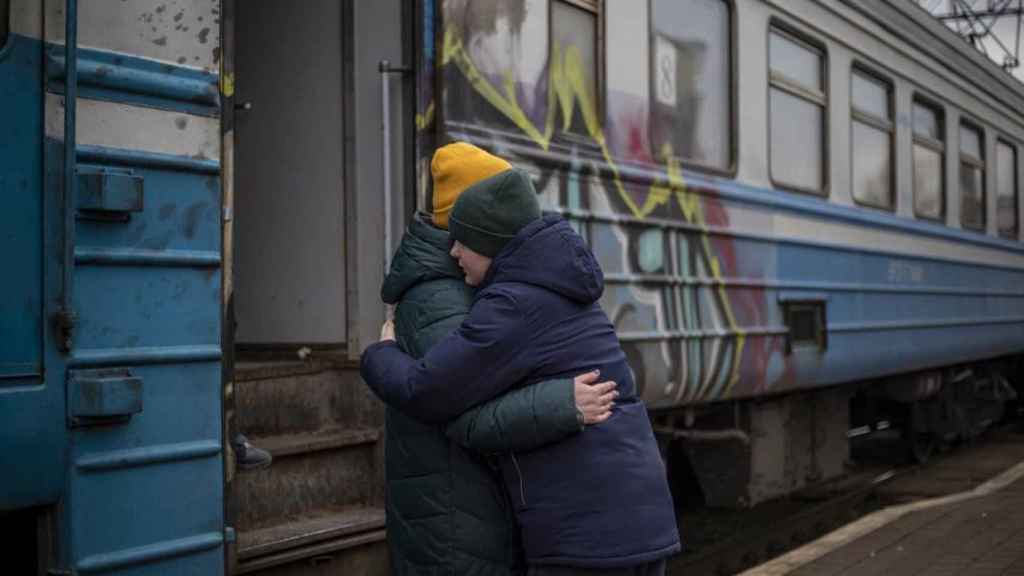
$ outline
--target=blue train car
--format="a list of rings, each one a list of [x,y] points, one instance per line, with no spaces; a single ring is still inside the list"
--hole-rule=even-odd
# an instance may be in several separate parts
[[[676,498],[743,507],[843,473],[851,434],[889,424],[902,427],[913,454],[923,460],[936,442],[972,436],[1001,416],[1013,394],[1024,348],[1024,158],[1024,88],[911,2],[783,0],[377,0],[366,2],[244,0],[0,0],[0,188],[9,205],[0,212],[0,243],[5,279],[0,289],[0,521],[14,552],[4,563],[18,574],[386,573],[381,408],[357,379],[359,352],[375,339],[385,312],[378,295],[385,261],[412,212],[431,206],[429,157],[442,142],[468,140],[504,156],[532,174],[545,207],[562,213],[588,241],[606,273],[602,305],[615,324],[671,466],[697,478],[700,493],[676,492]],[[236,467],[234,439],[241,433],[274,456],[270,468],[243,472]]]

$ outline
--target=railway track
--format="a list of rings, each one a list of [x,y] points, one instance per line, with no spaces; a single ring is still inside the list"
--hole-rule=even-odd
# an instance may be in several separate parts
[[[966,490],[1024,458],[1024,429],[1019,416],[985,433],[979,441],[966,443],[935,458],[927,465],[903,464],[895,457],[902,444],[881,438],[876,445],[862,451],[862,470],[847,477],[798,492],[788,498],[763,504],[744,511],[695,510],[679,514],[685,552],[671,559],[668,566],[668,575],[724,576],[738,573],[802,545],[869,513],[889,505]],[[687,554],[685,547],[695,551]]]
[[[883,505],[874,495],[880,487],[917,467],[908,465],[889,469],[879,473],[862,473],[831,486],[801,492],[790,498],[783,510],[768,510],[761,514],[754,510],[737,513],[742,515],[752,513],[748,523],[732,535],[692,554],[683,553],[669,561],[668,574],[723,576],[737,573],[767,560],[817,537]],[[684,546],[686,521],[685,514],[681,521],[684,531]]]

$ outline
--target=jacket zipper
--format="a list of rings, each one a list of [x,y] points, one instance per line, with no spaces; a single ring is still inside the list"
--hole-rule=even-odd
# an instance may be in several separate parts
[[[512,461],[517,472],[517,475],[519,480],[519,484],[521,500],[522,505],[526,506],[525,494],[524,479],[520,468],[517,460],[514,453],[512,453],[511,456]]]

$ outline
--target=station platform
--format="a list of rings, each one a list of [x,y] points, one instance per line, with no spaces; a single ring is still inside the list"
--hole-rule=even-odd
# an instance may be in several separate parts
[[[947,496],[893,506],[877,511],[778,558],[743,572],[743,576],[807,576],[930,575],[995,576],[1024,575],[1024,460],[971,490]]]

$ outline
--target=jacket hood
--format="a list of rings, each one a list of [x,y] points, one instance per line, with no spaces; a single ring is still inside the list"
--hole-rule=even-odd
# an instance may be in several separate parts
[[[596,302],[603,293],[603,274],[598,263],[582,239],[562,217],[556,214],[546,214],[524,227],[502,250],[495,258],[480,288],[499,282],[520,282],[534,285],[553,291],[570,299],[585,304]]]
[[[448,232],[429,223],[429,216],[417,212],[402,239],[392,261],[390,270],[383,283],[381,290],[382,301],[389,304],[397,303],[408,289],[422,282],[443,278],[453,278],[461,280],[464,276],[456,261],[449,254],[450,244]]]

